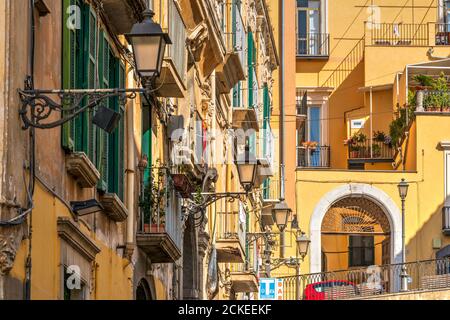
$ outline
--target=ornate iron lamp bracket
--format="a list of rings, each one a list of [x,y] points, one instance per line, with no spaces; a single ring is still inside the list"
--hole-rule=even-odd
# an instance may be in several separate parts
[[[227,199],[228,202],[232,203],[237,200],[243,202],[244,202],[247,195],[247,192],[224,192],[220,193],[208,192],[203,192],[205,193],[194,194],[194,197],[198,197],[200,195],[202,201],[198,202],[194,200],[189,200],[188,210],[192,213],[197,213],[205,209],[210,205],[222,199]]]
[[[23,122],[23,130],[33,127],[43,129],[51,129],[62,125],[72,120],[85,111],[100,105],[110,98],[118,98],[120,105],[124,106],[128,100],[134,100],[138,93],[146,93],[146,89],[94,89],[44,90],[33,90],[27,89],[18,91],[22,105],[21,106],[19,112]],[[55,112],[60,114],[58,121],[52,116]]]

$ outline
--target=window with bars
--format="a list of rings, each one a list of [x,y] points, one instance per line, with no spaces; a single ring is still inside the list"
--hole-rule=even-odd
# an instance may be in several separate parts
[[[125,87],[125,68],[120,59],[115,56],[107,33],[98,27],[97,15],[93,8],[81,0],[63,0],[63,17],[62,26],[63,30],[62,67],[63,89],[84,89]],[[124,152],[124,111],[119,104],[118,98],[112,98],[103,102],[104,106],[119,112],[122,116],[118,128],[110,135],[93,125],[92,120],[94,116],[95,110],[86,111],[75,119],[62,127],[62,147],[69,152],[85,152],[101,174],[101,178],[98,184],[98,189],[104,192],[116,193],[123,200]],[[69,6],[78,6],[79,10],[79,28],[68,28],[66,22],[70,14]],[[84,103],[88,103],[87,99]]]

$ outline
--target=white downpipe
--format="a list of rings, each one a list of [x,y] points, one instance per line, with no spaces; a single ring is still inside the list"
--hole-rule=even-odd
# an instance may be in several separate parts
[[[370,87],[370,143],[370,148],[371,158],[373,159],[373,121],[373,89],[374,88]]]

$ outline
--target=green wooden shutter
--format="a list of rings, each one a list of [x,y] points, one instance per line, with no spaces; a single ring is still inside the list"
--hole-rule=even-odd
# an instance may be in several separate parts
[[[90,6],[87,6],[86,13],[87,17],[86,22],[88,31],[84,39],[87,50],[86,54],[85,65],[87,68],[86,87],[92,89],[97,85],[96,77],[97,59],[97,18],[94,11],[91,10]],[[92,109],[84,113],[83,129],[83,138],[82,143],[84,151],[88,154],[92,162],[97,166],[96,141],[96,128],[92,123],[93,113]]]
[[[98,185],[98,189],[102,191],[108,191],[108,148],[109,150],[108,134],[104,131],[92,125],[92,129],[94,132],[95,142],[96,166],[100,173],[101,178]],[[100,88],[110,88],[110,47],[106,38],[105,34],[102,30],[99,35],[100,42],[98,64],[97,68]],[[110,108],[114,101],[114,99],[105,100],[103,106]]]
[[[116,193],[123,201],[124,195],[124,147],[125,143],[124,130],[124,108],[119,105],[119,101],[116,97],[112,102],[111,108],[120,113],[121,117],[118,127],[109,137],[108,166],[108,188],[109,192]],[[112,87],[125,88],[125,68],[123,64],[121,64],[119,59],[115,58],[110,51],[110,86]]]
[[[248,36],[248,99],[249,107],[252,107],[254,102],[253,99],[253,86],[254,78],[253,80],[254,75],[253,71],[254,65],[254,56],[253,58],[254,50],[254,46],[253,33],[249,31]]]
[[[75,73],[76,67],[76,52],[77,54],[76,42],[79,31],[67,28],[66,23],[68,21],[70,12],[68,12],[69,7],[75,4],[75,0],[63,0],[62,30],[62,89],[70,89],[75,87],[75,81],[76,77]],[[71,121],[62,126],[61,142],[64,149],[70,152],[74,150],[74,141],[73,122]],[[67,114],[63,114],[64,117]]]

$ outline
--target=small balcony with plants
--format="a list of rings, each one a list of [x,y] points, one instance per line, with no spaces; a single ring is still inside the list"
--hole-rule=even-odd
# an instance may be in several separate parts
[[[170,177],[170,171],[168,167],[163,166],[147,167],[143,173],[142,185],[140,193],[138,231],[136,236],[137,246],[146,253],[153,263],[175,263],[181,256],[181,237],[179,231],[181,217],[177,216],[179,213],[177,209],[177,198],[175,194],[175,190],[174,183]]]
[[[420,113],[425,112],[429,112],[450,113],[450,100],[449,79],[450,77],[443,72],[442,72],[437,76],[422,74],[415,75],[409,84],[408,103],[410,106],[415,107],[415,111]]]
[[[356,133],[343,143],[348,146],[348,154],[349,162],[393,162],[394,151],[391,137],[382,131],[377,131],[373,133],[372,138],[368,138],[363,132]]]

